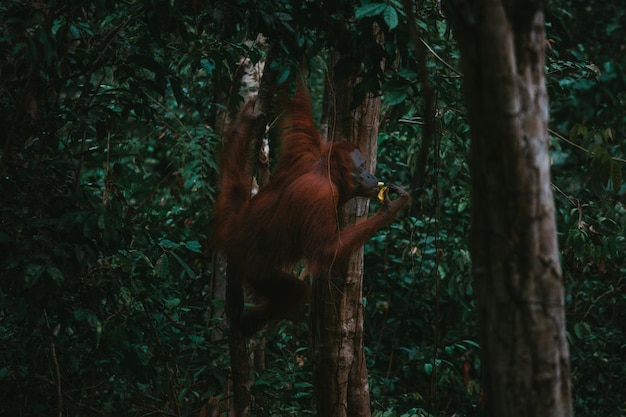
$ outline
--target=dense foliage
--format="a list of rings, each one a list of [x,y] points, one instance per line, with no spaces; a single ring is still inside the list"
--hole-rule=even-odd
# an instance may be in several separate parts
[[[622,179],[625,161],[624,144],[626,129],[626,56],[625,29],[621,23],[626,16],[626,12],[603,2],[594,1],[584,5],[573,2],[563,9],[553,7],[549,16],[549,43],[553,46],[548,52],[549,64],[547,68],[554,134],[553,171],[554,190],[557,203],[562,261],[565,277],[574,403],[576,414],[585,416],[620,415],[626,413],[626,390],[621,382],[626,375],[625,339],[626,265],[626,222],[624,200],[626,185]],[[598,23],[588,25],[583,20]]]
[[[382,416],[480,414],[480,366],[467,239],[469,216],[468,138],[457,53],[448,25],[434,1],[419,2],[418,27],[430,51],[426,68],[436,96],[436,135],[423,177],[415,165],[422,149],[423,97],[419,62],[400,2],[371,2],[215,1],[69,1],[26,2],[11,0],[0,4],[0,175],[0,415],[108,415],[205,415],[225,406],[230,395],[228,359],[210,235],[223,110],[239,100],[236,84],[242,56],[257,62],[264,52],[251,42],[259,31],[285,40],[285,51],[306,50],[311,57],[335,47],[351,58],[343,61],[344,71],[362,68],[363,81],[359,91],[381,91],[384,100],[378,158],[378,176],[411,188],[412,204],[403,217],[366,245],[366,345],[374,414]],[[625,10],[606,2],[550,1],[547,17],[547,72],[552,114],[553,176],[565,280],[575,406],[578,416],[619,415],[626,412],[626,356],[625,234],[626,216],[623,181],[626,92]],[[254,388],[259,415],[311,415],[311,381],[306,322],[282,324],[268,334],[265,369],[258,372]],[[385,48],[375,47],[367,36],[374,20],[385,31]],[[311,72],[318,77],[323,70],[322,59],[315,59]],[[388,66],[383,72],[377,64],[383,56]]]

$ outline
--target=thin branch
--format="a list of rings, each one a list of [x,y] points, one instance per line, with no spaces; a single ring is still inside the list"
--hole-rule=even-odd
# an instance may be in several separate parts
[[[603,298],[609,295],[620,292],[621,290],[621,286],[617,286],[606,291],[597,297],[596,298],[589,307],[583,316],[581,320],[582,321],[584,321],[589,314],[593,307]]]
[[[60,369],[58,361],[54,339],[56,332],[51,329],[50,326],[46,310],[43,310],[44,315],[46,327],[48,331],[48,336],[50,344],[53,367],[55,375],[55,382],[57,389],[57,413],[58,417],[62,417],[63,401],[62,394],[62,390]]]
[[[172,115],[175,121],[177,121],[184,131],[186,135],[190,140],[194,137],[192,135],[186,127],[185,123],[168,107],[166,106],[158,100],[148,94],[147,97],[151,100],[159,107],[166,112]],[[173,127],[169,126],[173,131],[177,131]],[[168,124],[164,122],[164,123],[167,127]]]
[[[398,121],[399,123],[408,124],[420,125],[424,125],[424,120],[423,122],[422,118],[418,118],[414,119],[399,119]]]
[[[425,42],[422,41],[417,28],[413,2],[410,0],[402,0],[404,10],[406,14],[409,27],[409,35],[418,59],[420,81],[424,98],[424,105],[423,116],[424,120],[422,132],[422,146],[416,164],[415,177],[412,186],[415,187],[417,182],[422,180],[425,174],[428,157],[435,133],[435,98],[434,89],[429,78],[427,61],[428,61],[427,49],[432,51]],[[415,4],[415,8],[419,7]]]
[[[562,135],[551,129],[548,129],[549,133],[553,136],[562,141],[570,145],[575,148],[584,152],[591,155],[594,153],[592,152],[586,148],[573,142],[566,138]],[[611,160],[622,163],[626,163],[626,159],[619,158],[615,157],[611,157]]]
[[[460,77],[464,76],[463,75],[463,74],[451,65],[449,64],[442,58],[420,37],[419,38],[420,42],[424,45],[433,56],[446,67],[454,73]]]
[[[552,187],[565,198],[574,206],[580,207],[580,204],[577,199],[575,199],[567,194],[556,185],[553,183],[551,183]]]

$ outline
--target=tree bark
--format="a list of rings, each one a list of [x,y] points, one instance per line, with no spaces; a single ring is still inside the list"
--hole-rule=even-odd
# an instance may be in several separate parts
[[[253,381],[250,352],[247,339],[239,325],[239,320],[233,320],[232,317],[240,317],[244,307],[244,291],[241,275],[237,270],[238,259],[227,258],[227,275],[225,291],[226,301],[226,313],[230,320],[229,343],[229,349],[231,364],[231,375],[233,391],[233,414],[237,417],[246,417],[251,415],[252,400],[251,389]],[[264,113],[268,115],[272,113],[272,105],[271,92],[276,81],[276,71],[269,70],[274,53],[271,47],[266,57],[262,79],[249,74],[257,74],[248,67],[246,81],[254,83],[259,82],[257,98],[257,102]],[[267,183],[269,175],[269,168],[267,158],[260,157],[258,161],[254,161],[261,187]],[[254,135],[257,151],[254,155],[261,155],[262,145],[265,128],[260,123],[252,134]],[[246,91],[252,90],[252,85],[247,85]],[[263,358],[256,358],[258,364]]]
[[[363,271],[363,247],[353,253],[348,262],[334,265],[332,269],[313,280],[313,294],[311,318],[311,331],[314,371],[314,383],[316,394],[318,415],[328,417],[351,416],[365,417],[370,415],[370,400],[366,364],[363,347],[363,314],[362,293]],[[334,82],[334,77],[330,76],[332,85],[326,87],[333,97],[327,97],[329,113],[326,136],[331,140],[346,140],[357,144],[368,161],[367,169],[374,173],[381,98],[369,96],[355,109],[351,111],[352,89],[355,83],[355,78]],[[353,199],[345,205],[339,214],[340,228],[346,228],[367,217],[369,203],[368,199]],[[329,68],[333,68],[341,56],[333,52]]]
[[[444,8],[453,27],[461,53],[472,140],[469,159],[472,178],[472,215],[470,245],[480,327],[486,416],[572,416],[569,375],[569,356],[566,338],[562,276],[559,262],[548,150],[548,102],[544,74],[544,25],[543,2],[536,0],[444,0]]]

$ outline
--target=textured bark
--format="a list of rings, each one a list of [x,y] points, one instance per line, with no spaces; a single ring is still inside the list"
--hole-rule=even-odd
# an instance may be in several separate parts
[[[211,298],[217,300],[225,300],[226,296],[226,288],[227,266],[225,256],[222,251],[216,251],[213,256],[212,265],[213,263],[210,286],[211,290]],[[213,330],[211,334],[211,342],[216,342],[223,339],[224,337],[225,324],[220,323],[219,325],[214,324]],[[215,320],[219,318],[223,318],[225,313],[224,308],[213,305],[210,306],[210,319]]]
[[[548,151],[548,103],[544,74],[544,19],[541,1],[505,0],[443,0],[446,13],[453,26],[461,53],[471,131],[470,163],[472,179],[472,218],[470,244],[481,333],[486,416],[542,416],[567,417],[572,415],[569,375],[569,356],[566,338],[562,277],[559,263]]]
[[[370,398],[363,344],[363,315],[362,292],[363,268],[363,248],[354,252],[347,263],[334,265],[332,269],[313,279],[313,294],[311,318],[311,331],[315,386],[318,415],[327,417],[350,416],[366,417],[370,415]],[[331,140],[345,140],[357,143],[368,160],[368,169],[374,173],[380,108],[380,98],[368,97],[356,109],[351,110],[353,79],[340,81],[327,90],[336,94],[326,102],[335,104],[329,107],[327,137]],[[365,199],[355,199],[347,203],[339,214],[341,228],[345,228],[367,217],[369,202]],[[330,66],[332,69],[340,57],[332,53]]]
[[[244,335],[239,325],[239,320],[232,320],[233,317],[240,317],[244,307],[244,291],[240,273],[235,268],[240,259],[233,259],[227,258],[226,313],[230,319],[229,346],[231,365],[231,375],[233,391],[233,415],[237,417],[246,417],[251,415],[252,398],[250,390],[253,382],[252,361],[248,345],[248,340]],[[276,71],[264,70],[262,80],[249,74],[257,74],[252,70],[247,68],[243,82],[259,82],[257,101],[265,114],[271,114],[272,108],[271,91],[276,80]],[[254,161],[255,165],[260,176],[260,184],[265,185],[269,176],[267,158],[260,157],[259,161]],[[254,155],[261,155],[265,127],[260,123],[254,134],[257,151]],[[273,52],[270,48],[265,61],[265,67],[270,68]],[[252,91],[252,85],[246,85],[245,91]],[[256,357],[257,366],[264,359]]]
[[[250,364],[250,358],[247,343],[247,339],[238,325],[238,320],[231,320],[228,340],[231,365],[231,374],[233,397],[233,415],[237,417],[246,417],[251,415],[251,388],[253,380],[253,376]],[[230,318],[239,316],[243,310],[244,301],[243,290],[243,283],[237,277],[240,275],[233,266],[237,263],[237,259],[228,259],[227,274],[228,278],[226,288],[226,308],[227,316]]]

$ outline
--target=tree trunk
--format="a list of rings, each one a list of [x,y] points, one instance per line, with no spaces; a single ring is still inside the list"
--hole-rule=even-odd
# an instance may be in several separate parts
[[[363,247],[353,253],[348,262],[334,265],[332,269],[313,280],[313,296],[311,318],[311,331],[314,371],[314,381],[317,403],[317,415],[328,417],[349,416],[365,417],[370,415],[370,398],[363,344],[363,315],[362,292],[363,270]],[[380,108],[380,98],[369,96],[354,110],[350,110],[354,79],[347,79],[328,89],[336,95],[326,103],[335,103],[336,107],[329,106],[327,137],[331,140],[344,139],[358,144],[362,152],[368,160],[367,169],[374,173]],[[367,217],[369,201],[365,199],[353,199],[344,206],[340,214],[340,228],[346,228]],[[334,67],[340,57],[335,52],[331,57],[330,69]]]
[[[569,356],[565,330],[563,287],[557,244],[553,198],[551,189],[548,147],[548,103],[544,74],[544,18],[541,0],[444,0],[444,8],[453,26],[461,53],[472,140],[469,157],[472,177],[472,216],[470,246],[481,333],[486,416],[572,416],[569,375]]]
[[[239,321],[231,318],[241,316],[244,306],[244,290],[241,275],[237,270],[238,259],[227,258],[227,275],[225,291],[226,301],[226,313],[230,320],[229,343],[229,349],[231,364],[231,376],[233,392],[233,400],[232,415],[239,417],[246,417],[251,415],[252,402],[251,387],[253,383],[250,350],[248,346],[248,339],[239,326]],[[264,68],[261,80],[258,74],[259,68],[245,68],[245,76],[242,80],[242,87],[244,82],[251,83],[246,85],[245,91],[250,91],[255,83],[259,83],[258,89],[257,100],[263,112],[269,115],[272,111],[271,91],[276,81],[276,72],[269,69],[272,61],[274,52],[270,49],[262,66]],[[263,148],[262,144],[265,131],[265,127],[260,124],[252,134],[255,138],[258,160],[254,161],[258,176],[258,184],[264,185],[268,182],[269,174],[268,158],[262,156]],[[259,363],[264,360],[262,352],[255,350],[255,355],[262,355],[255,358],[256,366],[260,367]],[[250,63],[243,60],[242,65],[249,65]]]

